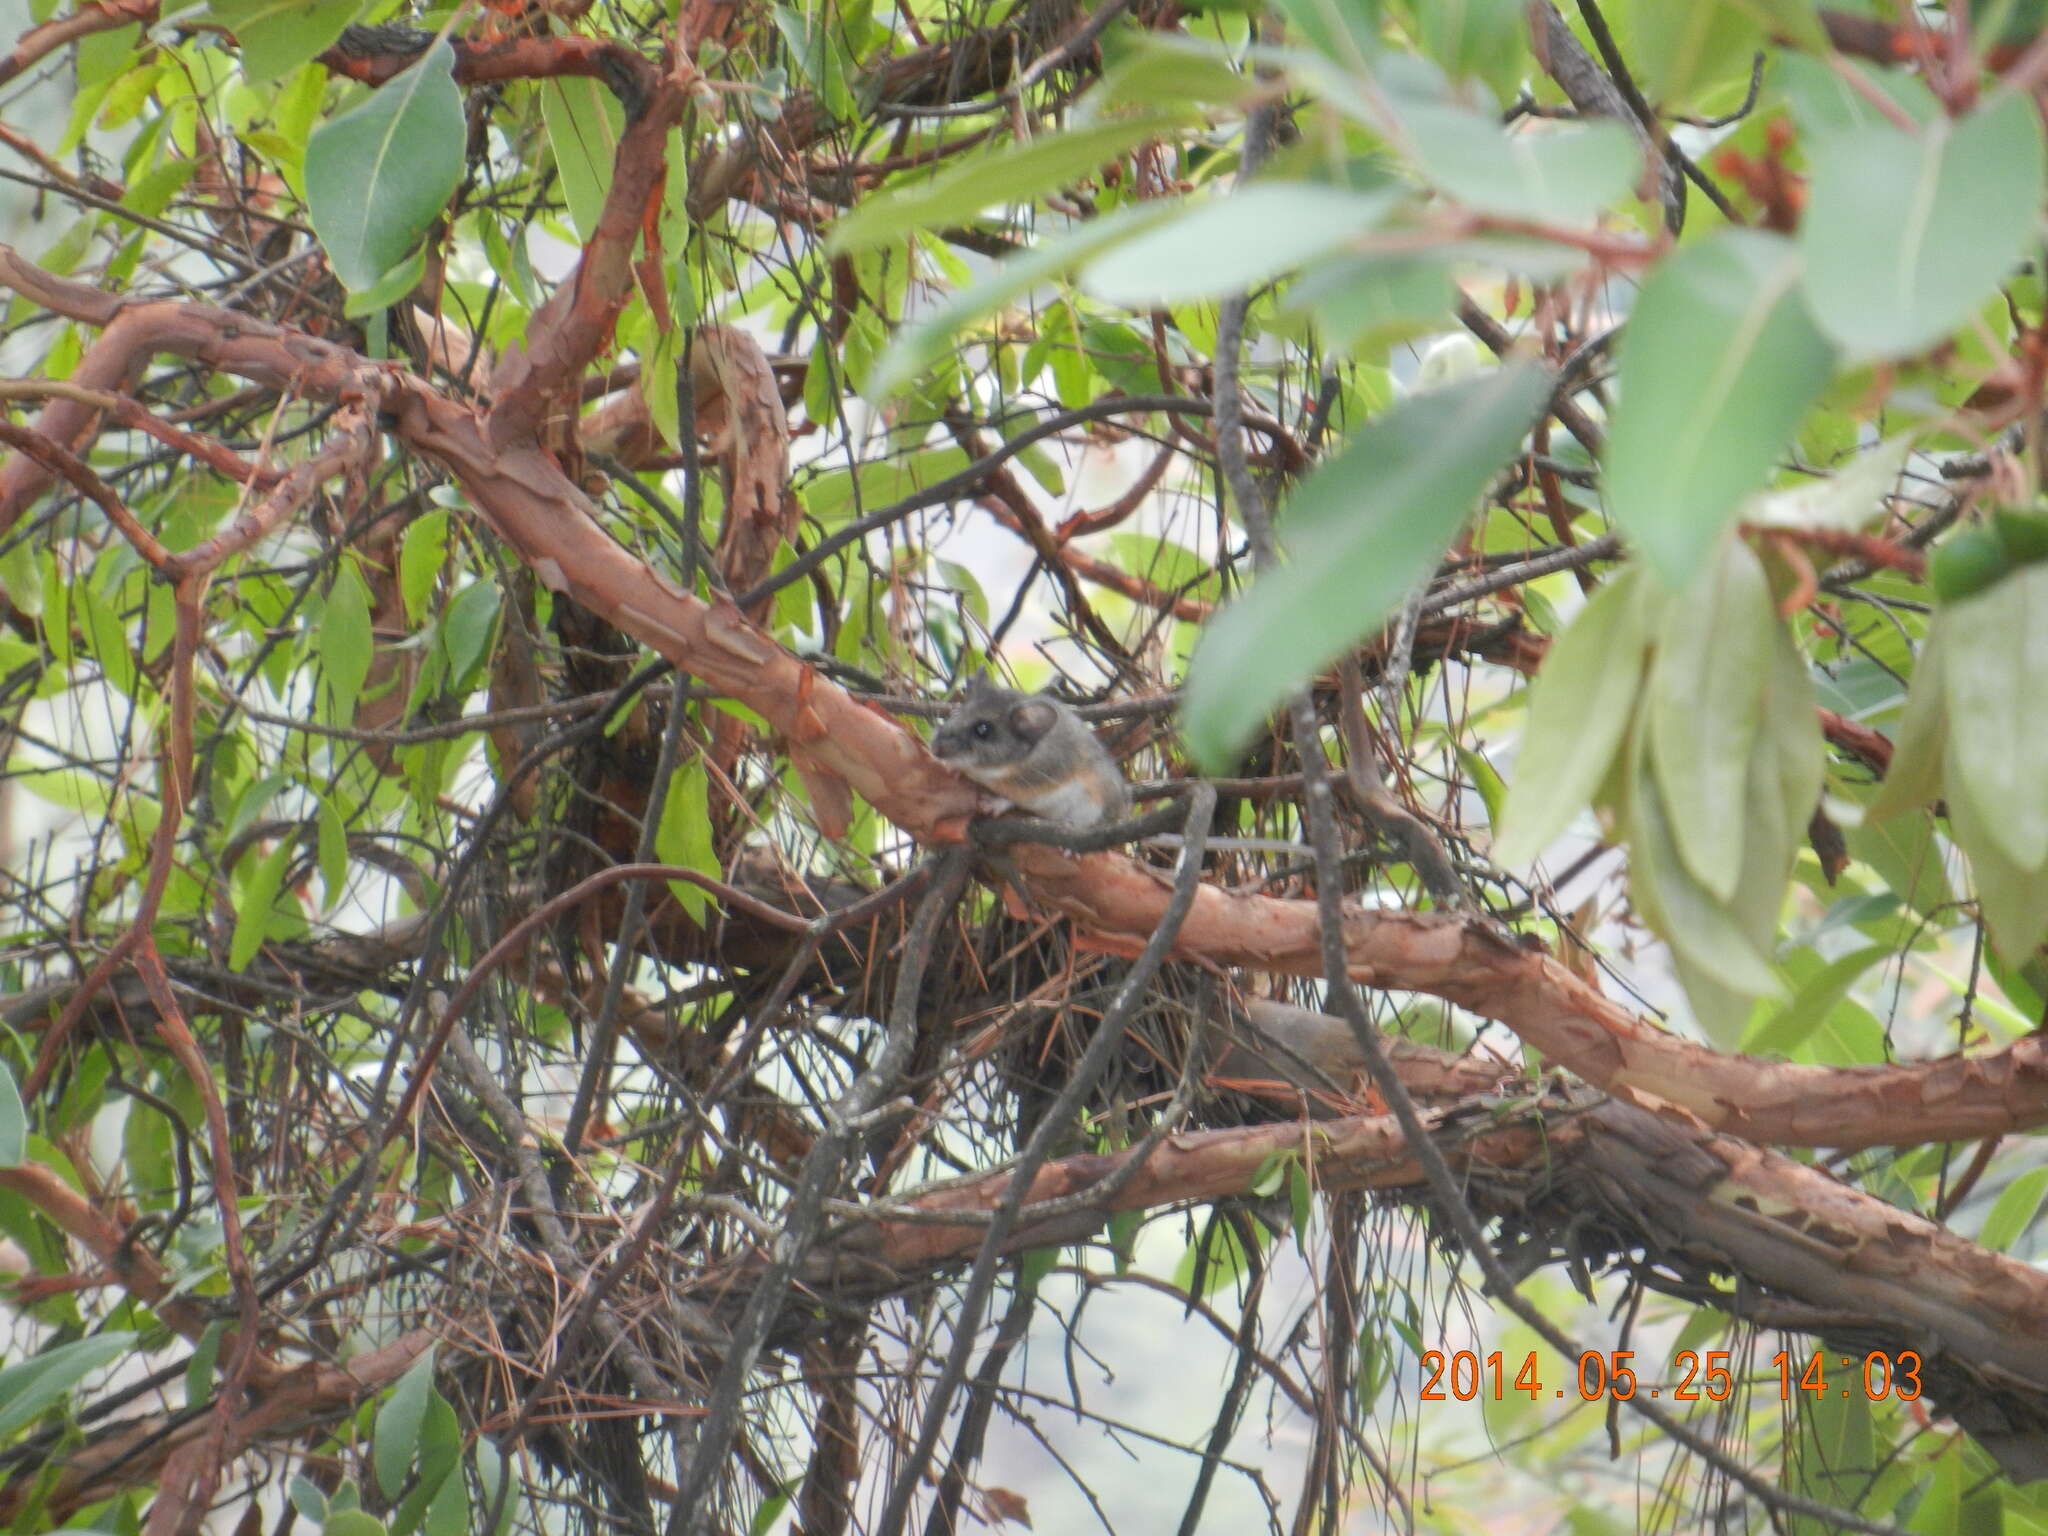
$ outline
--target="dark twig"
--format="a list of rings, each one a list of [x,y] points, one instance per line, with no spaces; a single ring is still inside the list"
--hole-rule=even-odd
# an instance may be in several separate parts
[[[945,1365],[927,1398],[919,1433],[895,1478],[876,1531],[891,1534],[903,1530],[911,1498],[934,1451],[953,1395],[964,1381],[978,1326],[993,1287],[996,1267],[1035,1176],[1050,1154],[1055,1139],[1068,1133],[1077,1114],[1122,1041],[1127,1026],[1173,946],[1199,889],[1202,853],[1215,807],[1215,791],[1204,784],[1191,793],[1182,830],[1184,845],[1176,867],[1173,888],[1158,926],[1122,981],[1093,1036],[1016,1161],[1015,1170],[991,1222],[952,1319],[953,1339]]]
[[[769,1262],[750,1294],[705,1407],[694,1452],[680,1480],[669,1528],[670,1536],[696,1536],[715,1527],[712,1494],[739,1426],[740,1407],[746,1386],[797,1269],[821,1230],[826,1196],[845,1178],[851,1149],[866,1128],[862,1123],[896,1088],[915,1044],[922,987],[940,928],[965,886],[971,856],[966,848],[953,848],[936,857],[933,882],[916,911],[906,941],[883,1041],[872,1062],[827,1111],[821,1132],[806,1156]]]
[[[1305,810],[1310,843],[1315,850],[1320,943],[1326,983],[1326,1009],[1348,1023],[1373,1082],[1399,1126],[1442,1215],[1483,1276],[1488,1290],[1566,1359],[1579,1359],[1582,1347],[1521,1293],[1493,1250],[1454,1173],[1391,1063],[1378,1029],[1365,1010],[1350,975],[1341,904],[1341,850],[1337,837],[1331,781],[1317,752],[1304,752]],[[1627,1406],[1775,1511],[1802,1515],[1875,1536],[1903,1536],[1899,1529],[1783,1490],[1639,1393],[1627,1400]],[[1297,738],[1312,741],[1316,721],[1306,694],[1295,699],[1293,721]]]

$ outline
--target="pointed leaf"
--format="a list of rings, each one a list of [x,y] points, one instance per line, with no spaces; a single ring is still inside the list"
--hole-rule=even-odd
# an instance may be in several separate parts
[[[1812,175],[1800,233],[1807,299],[1823,331],[1860,357],[1918,352],[1940,341],[1964,321],[2038,245],[2044,151],[2035,105],[2029,96],[2000,92],[1961,120],[1939,116],[1912,135],[1881,122],[1823,136],[1811,146]]]
[[[1492,118],[1444,104],[1408,106],[1401,114],[1415,161],[1425,176],[1450,197],[1478,211],[1513,218],[1568,225],[1586,224],[1628,193],[1642,170],[1642,155],[1633,136],[1618,123],[1596,122],[1573,128],[1504,132]]]
[[[1957,800],[1969,801],[1979,825],[1994,838],[2012,865],[2035,871],[2048,863],[2048,701],[2048,563],[2023,567],[1983,592],[1941,608],[1937,618],[1950,745],[1946,783],[1953,813]]]
[[[135,1347],[137,1335],[129,1332],[109,1332],[53,1347],[0,1371],[0,1444],[65,1397],[81,1379],[121,1358]]]
[[[243,77],[252,85],[266,84],[307,63],[334,44],[363,8],[362,0],[215,0],[211,13],[232,32],[240,50]]]
[[[1768,664],[1777,621],[1762,568],[1745,542],[1728,539],[1719,560],[1683,598],[1668,605],[1649,684],[1650,755],[1678,851],[1694,878],[1720,902],[1730,900],[1740,873],[1747,811],[1744,793],[1752,749],[1762,723]]]
[[[1632,897],[1641,915],[1675,952],[1728,989],[1751,998],[1777,993],[1780,982],[1762,952],[1731,916],[1728,908],[1701,887],[1684,865],[1672,833],[1670,819],[1648,770],[1647,755],[1640,747],[1636,769],[1629,777],[1626,803],[1630,852],[1629,878]]]
[[[1086,268],[1082,285],[1096,296],[1141,309],[1227,295],[1254,287],[1331,252],[1374,227],[1394,206],[1398,195],[1390,191],[1362,193],[1338,187],[1299,182],[1264,182],[1190,206],[1179,218],[1122,243]]]
[[[1791,243],[1769,234],[1736,230],[1718,234],[1664,261],[1643,286],[1621,342],[1616,403],[1603,460],[1609,509],[1669,587],[1684,588],[1747,494],[1766,479],[1831,375],[1832,351],[1807,316],[1796,293],[1800,262]]]
[[[1027,201],[1079,179],[1095,175],[1105,163],[1174,127],[1182,119],[1168,114],[1139,114],[1049,135],[965,161],[929,180],[892,186],[886,192],[868,197],[833,226],[826,248],[838,255],[889,241],[914,229],[938,227],[970,220],[985,210]]]
[[[419,1444],[420,1429],[433,1388],[434,1350],[430,1347],[402,1376],[376,1414],[373,1441],[373,1465],[378,1485],[388,1499],[398,1497]]]
[[[1973,795],[1961,791],[1962,767],[1956,734],[1951,732],[1945,754],[1945,777],[1951,788],[1947,801],[1951,837],[1969,860],[1973,892],[1995,948],[2013,966],[2025,965],[2048,934],[2048,869],[2023,867],[2012,860],[2002,826],[1996,817],[1982,814]]]
[[[1061,235],[1010,258],[900,331],[864,386],[869,399],[880,401],[900,390],[931,365],[960,331],[1080,265],[1090,256],[1173,216],[1173,204],[1153,203],[1129,205],[1078,225]]]
[[[1505,868],[1520,869],[1540,855],[1586,804],[1605,775],[1626,736],[1640,688],[1647,640],[1642,617],[1640,573],[1631,567],[1607,582],[1550,648],[1530,693],[1527,724],[1514,761],[1507,803],[1492,858]]]
[[[1921,649],[1903,710],[1890,731],[1895,749],[1884,779],[1864,812],[1869,823],[1927,804],[1941,793],[1942,767],[1947,740],[1946,687],[1939,651],[1941,625],[1937,625]]]
[[[11,1069],[5,1062],[0,1062],[0,1167],[16,1166],[22,1162],[26,1154],[28,1127],[26,1111]]]
[[[337,276],[352,290],[368,289],[405,258],[417,238],[444,209],[462,179],[466,133],[461,97],[453,78],[454,53],[446,39],[438,40],[420,59],[352,109],[315,130],[306,149],[305,182],[310,218]]]
[[[1274,705],[1346,648],[1373,632],[1433,566],[1494,476],[1516,449],[1549,396],[1553,375],[1539,367],[1522,363],[1401,401],[1363,428],[1344,451],[1300,483],[1278,528],[1288,558],[1208,623],[1190,662],[1183,730],[1192,755],[1209,772],[1220,771]]]

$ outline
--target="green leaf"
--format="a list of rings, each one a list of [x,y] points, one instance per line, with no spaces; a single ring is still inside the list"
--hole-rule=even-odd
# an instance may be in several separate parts
[[[1884,122],[1824,136],[1811,145],[1811,182],[1800,230],[1807,300],[1822,329],[1856,356],[1875,357],[1922,351],[1947,337],[2036,248],[2044,159],[2040,125],[2031,97],[2000,92],[1963,119],[1939,117],[1910,135]]]
[[[408,525],[402,538],[399,559],[399,586],[408,618],[416,624],[426,616],[437,580],[447,560],[449,515],[444,509],[433,509],[416,518]]]
[[[1180,217],[1123,242],[1088,265],[1082,277],[1083,287],[1101,298],[1141,309],[1227,295],[1249,289],[1333,251],[1376,226],[1395,205],[1396,194],[1385,191],[1368,193],[1305,182],[1260,182],[1233,193],[1191,205]]]
[[[296,853],[296,843],[289,838],[281,841],[260,860],[239,895],[229,957],[231,970],[241,972],[251,962],[270,933],[285,875]]]
[[[1826,40],[1808,0],[1771,0],[1762,8],[1750,0],[1691,0],[1685,4],[1648,4],[1634,9],[1635,45],[1630,54],[1647,98],[1672,111],[1696,99],[1697,94],[1718,84],[1746,84],[1754,57],[1773,36],[1798,40],[1809,47],[1826,48]]]
[[[467,1486],[464,1478],[457,1473],[443,1477],[429,1504],[422,1529],[429,1536],[468,1536],[470,1529],[470,1506]]]
[[[367,592],[353,570],[344,565],[329,595],[316,642],[323,676],[329,690],[334,719],[344,723],[351,719],[372,662],[374,647]]]
[[[1423,51],[1454,78],[1476,76],[1510,95],[1523,64],[1528,27],[1526,6],[1519,0],[1424,0],[1413,9]]]
[[[0,1371],[0,1444],[65,1397],[83,1378],[132,1352],[139,1336],[130,1332],[108,1332],[54,1347]]]
[[[1941,627],[1938,623],[1921,649],[1903,710],[1893,730],[1894,752],[1884,779],[1865,810],[1866,821],[1874,822],[1928,803],[1941,793],[1942,767],[1947,738],[1946,687],[1939,649]]]
[[[2048,1194],[2048,1168],[2035,1168],[2013,1180],[2000,1194],[1978,1237],[1979,1245],[1996,1252],[2004,1252],[2010,1249],[2014,1241],[2031,1226]]]
[[[425,275],[428,250],[423,244],[371,284],[349,293],[344,303],[344,315],[348,318],[359,318],[386,310],[399,303],[419,285]]]
[[[146,217],[155,217],[161,214],[172,198],[186,186],[200,167],[196,160],[174,159],[159,164],[131,182],[122,199],[123,206]]]
[[[454,50],[442,38],[411,66],[352,109],[315,130],[307,147],[305,177],[309,215],[337,276],[353,291],[370,287],[404,259],[416,239],[444,209],[462,179],[466,133],[460,93],[453,79]]]
[[[1685,865],[1674,838],[1670,818],[1648,766],[1646,749],[1638,744],[1636,765],[1627,778],[1626,807],[1630,849],[1629,875],[1632,898],[1641,915],[1679,957],[1732,992],[1749,997],[1768,996],[1779,992],[1779,981],[1762,951],[1722,903],[1701,887]]]
[[[1986,591],[1940,609],[1937,619],[1950,746],[1947,792],[1951,800],[1969,800],[1980,825],[1992,833],[2010,863],[2031,871],[2048,864],[2048,701],[2048,564],[2023,567]]]
[[[1401,115],[1413,156],[1423,174],[1445,194],[1479,212],[1552,224],[1585,225],[1628,192],[1642,171],[1642,156],[1634,137],[1618,123],[1596,122],[1573,128],[1542,127],[1532,131],[1504,132],[1492,118],[1446,105],[1422,104],[1406,107]]]
[[[2016,864],[2007,851],[2003,827],[1981,813],[1973,796],[1954,789],[1961,777],[1956,740],[1952,732],[1945,750],[1945,778],[1952,788],[1947,800],[1951,838],[1969,859],[1973,892],[1996,949],[2013,966],[2025,965],[2048,934],[2048,870]]]
[[[98,663],[108,684],[130,698],[136,695],[137,669],[129,627],[110,601],[87,582],[79,581],[75,596],[75,610],[80,621],[88,655]]]
[[[346,826],[338,808],[328,796],[319,796],[316,817],[317,837],[317,860],[322,880],[325,910],[332,909],[345,891],[350,864]]]
[[[480,579],[464,587],[451,601],[436,630],[437,642],[443,649],[448,661],[448,678],[451,685],[459,687],[486,655],[500,605],[500,595],[495,582]]]
[[[322,1527],[323,1536],[387,1536],[384,1523],[360,1508],[332,1509]]]
[[[720,873],[713,840],[708,801],[709,780],[705,764],[699,756],[680,769],[669,783],[656,833],[655,848],[660,862],[692,869],[715,877]],[[702,923],[709,909],[710,894],[701,887],[686,881],[669,881],[668,888],[693,921]]]
[[[328,1500],[319,1488],[302,1475],[294,1475],[288,1482],[288,1498],[293,1507],[302,1517],[317,1524],[324,1522],[328,1511]]]
[[[433,1388],[434,1350],[430,1347],[406,1372],[377,1411],[373,1439],[373,1466],[378,1485],[387,1498],[397,1498],[418,1448],[420,1429]]]
[[[1615,406],[1603,459],[1607,506],[1668,587],[1687,586],[1744,497],[1768,476],[1832,373],[1832,351],[1802,309],[1797,293],[1799,258],[1793,245],[1777,236],[1729,229],[1666,259],[1644,284],[1621,341]]]
[[[1184,705],[1184,738],[1204,772],[1221,772],[1274,705],[1350,645],[1371,634],[1429,571],[1549,398],[1553,375],[1536,365],[1516,364],[1401,401],[1360,430],[1344,451],[1299,484],[1278,526],[1287,560],[1256,580],[1248,592],[1208,622],[1191,660]]]
[[[309,62],[334,44],[363,8],[362,0],[214,0],[211,14],[233,33],[240,50],[243,77],[251,85],[264,85]]]
[[[928,181],[892,188],[857,205],[834,225],[827,242],[828,253],[843,254],[891,241],[915,229],[942,227],[970,220],[984,210],[1024,202],[1098,172],[1103,164],[1174,128],[1182,120],[1174,115],[1145,113],[1041,137],[960,163]]]
[[[595,232],[612,179],[617,146],[624,130],[624,109],[604,83],[591,77],[548,80],[539,86],[543,116],[573,228],[580,239],[588,241]]]
[[[1632,567],[1614,576],[1592,596],[1578,617],[1552,645],[1530,690],[1527,723],[1514,761],[1512,779],[1493,858],[1505,868],[1522,868],[1541,855],[1584,807],[1605,776],[1628,732],[1642,680],[1647,641],[1639,572]]]
[[[479,1512],[486,1515],[499,1508],[500,1488],[509,1472],[504,1456],[494,1442],[480,1436],[473,1448],[480,1492]],[[513,1527],[521,1504],[518,1487],[515,1483],[503,1496],[503,1505],[493,1536],[500,1536]]]
[[[1680,856],[1696,880],[1724,904],[1732,897],[1740,873],[1747,811],[1744,793],[1752,748],[1762,723],[1771,646],[1778,623],[1762,567],[1746,543],[1730,537],[1717,561],[1682,599],[1666,605],[1648,692],[1650,757]]]
[[[1743,522],[1762,527],[1856,531],[1887,512],[1886,498],[1893,492],[1914,445],[1910,434],[1902,434],[1862,451],[1834,475],[1751,497],[1739,510]]]
[[[1312,315],[1321,341],[1333,351],[1354,355],[1443,329],[1456,293],[1452,263],[1442,258],[1368,256],[1321,262],[1291,287],[1281,305],[1282,313]]]
[[[12,1071],[4,1061],[0,1061],[0,1167],[18,1166],[25,1158],[28,1136],[28,1123],[25,1107]]]
[[[226,1327],[225,1321],[217,1319],[209,1324],[188,1360],[184,1375],[186,1402],[190,1404],[204,1403],[211,1399],[219,1350]]]
[[[1300,36],[1346,73],[1364,74],[1379,49],[1380,0],[1279,0],[1279,8],[1289,22],[1289,31]]]
[[[1874,943],[1830,963],[1802,982],[1783,1010],[1763,1015],[1742,1041],[1742,1051],[1752,1055],[1790,1057],[1823,1022],[1868,969],[1892,953],[1889,946]]]

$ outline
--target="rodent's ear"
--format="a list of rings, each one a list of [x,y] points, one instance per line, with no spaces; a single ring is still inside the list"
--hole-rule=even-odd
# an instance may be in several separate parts
[[[993,690],[986,673],[976,673],[968,680],[963,696],[963,700],[973,700],[984,696]]]
[[[1011,709],[1009,718],[1013,729],[1024,738],[1034,740],[1043,736],[1052,729],[1058,718],[1057,706],[1046,698],[1034,696],[1019,703]]]

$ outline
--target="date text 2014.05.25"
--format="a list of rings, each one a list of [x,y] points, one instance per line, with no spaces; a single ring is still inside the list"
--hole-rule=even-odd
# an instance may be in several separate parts
[[[1516,1362],[1497,1350],[1482,1356],[1472,1350],[1423,1350],[1421,1401],[1503,1400],[1511,1394],[1562,1399],[1574,1393],[1582,1400],[1627,1399],[1639,1394],[1678,1401],[1726,1401],[1741,1384],[1768,1386],[1769,1376],[1738,1380],[1730,1366],[1731,1351],[1681,1351],[1671,1360],[1670,1380],[1653,1386],[1638,1379],[1635,1351],[1583,1352],[1562,1386],[1544,1372],[1533,1350]],[[1861,1357],[1816,1351],[1802,1358],[1782,1350],[1771,1357],[1781,1402],[1800,1394],[1811,1397],[1860,1395],[1873,1402],[1888,1397],[1909,1401],[1921,1396],[1921,1357],[1913,1351],[1867,1353]]]

